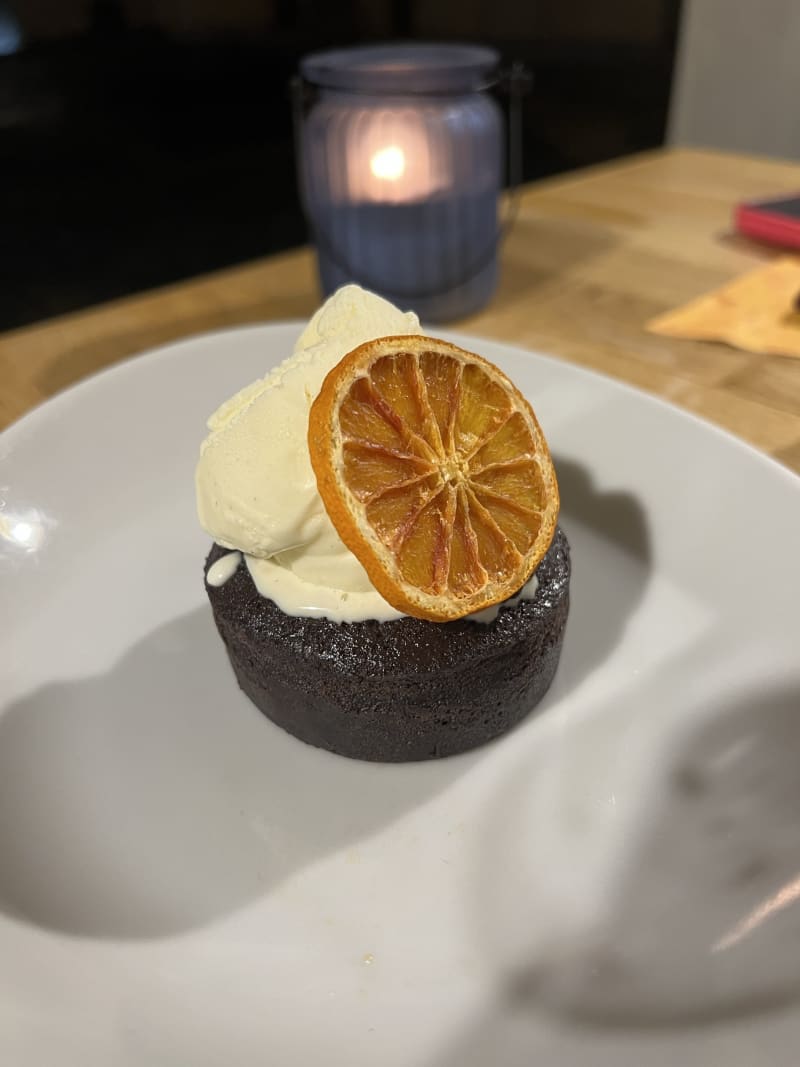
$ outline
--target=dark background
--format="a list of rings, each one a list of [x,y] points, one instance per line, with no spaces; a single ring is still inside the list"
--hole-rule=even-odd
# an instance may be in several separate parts
[[[0,294],[0,330],[277,251],[305,241],[306,230],[296,193],[287,84],[304,52],[336,45],[399,38],[476,41],[497,47],[505,60],[523,60],[533,72],[534,86],[524,111],[524,178],[530,180],[663,143],[681,0],[229,0],[0,0],[0,190],[3,204]]]

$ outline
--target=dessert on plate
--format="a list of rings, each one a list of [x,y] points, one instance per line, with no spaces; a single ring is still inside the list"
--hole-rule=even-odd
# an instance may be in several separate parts
[[[210,418],[196,473],[198,518],[214,542],[205,566],[206,587],[216,623],[240,686],[263,713],[301,740],[349,757],[381,761],[406,761],[445,756],[475,747],[505,732],[535,706],[550,686],[558,663],[569,604],[570,561],[567,540],[557,524],[559,491],[545,440],[528,402],[498,368],[472,353],[422,334],[417,318],[354,286],[346,286],[327,300],[303,331],[290,358],[227,402]]]

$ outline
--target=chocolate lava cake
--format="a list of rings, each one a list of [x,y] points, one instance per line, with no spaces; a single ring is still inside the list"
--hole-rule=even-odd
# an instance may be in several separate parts
[[[301,740],[341,755],[369,761],[400,762],[448,756],[474,748],[504,733],[532,710],[549,688],[558,664],[569,605],[570,556],[568,542],[559,527],[550,548],[537,568],[538,587],[534,597],[502,608],[494,621],[487,623],[466,620],[438,623],[407,617],[383,623],[372,620],[350,623],[287,615],[257,591],[244,562],[222,587],[206,586],[215,620],[241,688],[267,717]],[[228,550],[214,544],[205,564],[205,571]]]

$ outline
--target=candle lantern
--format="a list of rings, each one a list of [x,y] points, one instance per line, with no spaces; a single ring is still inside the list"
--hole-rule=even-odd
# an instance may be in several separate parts
[[[484,305],[494,290],[497,272],[498,202],[503,170],[504,125],[501,110],[486,90],[495,82],[499,56],[492,49],[463,45],[401,44],[351,48],[312,54],[301,61],[297,121],[299,179],[304,206],[316,243],[321,284],[326,294],[353,280],[402,306],[415,308],[423,320],[442,321],[465,315]]]

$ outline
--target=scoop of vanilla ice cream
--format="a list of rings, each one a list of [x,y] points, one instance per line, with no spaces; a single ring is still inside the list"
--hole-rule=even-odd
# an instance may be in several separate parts
[[[296,343],[294,354],[263,378],[242,390],[218,409],[208,420],[209,434],[202,446],[196,473],[197,508],[201,526],[222,546],[242,551],[250,558],[249,566],[272,572],[277,565],[303,582],[358,593],[375,592],[359,562],[341,542],[318,494],[307,446],[308,411],[327,374],[352,348],[381,336],[421,333],[417,315],[398,311],[392,304],[352,284],[335,292],[314,315]]]

